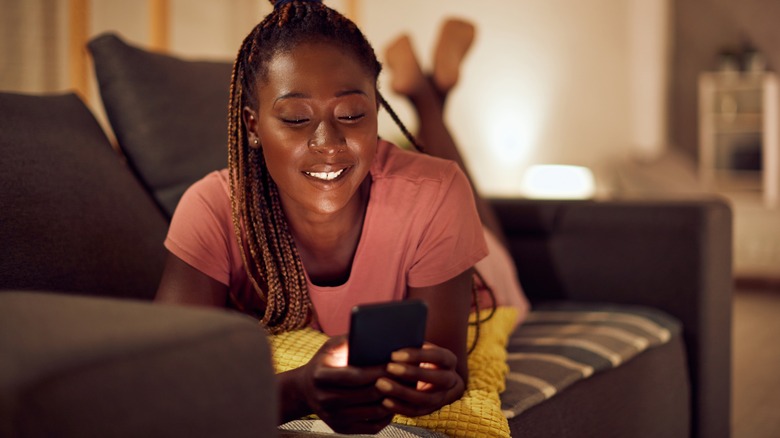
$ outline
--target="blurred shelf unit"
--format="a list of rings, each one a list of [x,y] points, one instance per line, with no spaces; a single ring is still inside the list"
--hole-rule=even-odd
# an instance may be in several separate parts
[[[727,192],[740,191],[760,191],[766,207],[778,207],[780,199],[780,139],[778,131],[780,98],[778,78],[775,73],[704,72],[699,76],[699,173],[703,184],[710,189]]]

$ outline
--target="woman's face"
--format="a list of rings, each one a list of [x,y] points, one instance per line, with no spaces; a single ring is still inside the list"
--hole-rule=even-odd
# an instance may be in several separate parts
[[[245,108],[243,114],[250,146],[254,147],[254,139],[258,140],[271,176],[277,185],[287,214],[328,214],[338,212],[352,202],[357,202],[356,192],[366,178],[376,152],[377,140],[377,104],[374,78],[349,54],[328,43],[303,43],[288,52],[275,55],[268,66],[267,80],[258,82],[257,109]]]

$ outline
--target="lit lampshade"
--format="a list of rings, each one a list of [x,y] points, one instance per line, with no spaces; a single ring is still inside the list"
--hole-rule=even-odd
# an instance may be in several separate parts
[[[581,166],[563,165],[532,165],[524,174],[521,185],[521,190],[524,197],[539,199],[584,199],[593,198],[595,191],[595,184],[594,177],[590,169]]]

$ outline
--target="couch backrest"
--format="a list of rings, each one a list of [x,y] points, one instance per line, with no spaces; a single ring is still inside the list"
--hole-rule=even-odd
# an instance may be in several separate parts
[[[0,93],[0,112],[3,120],[0,130],[0,260],[0,289],[43,289],[84,294],[150,299],[155,293],[164,263],[165,251],[162,245],[167,228],[167,222],[147,193],[120,159],[90,111],[75,95],[40,96]]]
[[[170,218],[183,192],[193,183],[211,171],[227,167],[227,120],[230,80],[232,64],[228,62],[190,61],[148,51],[129,45],[114,34],[104,34],[90,41],[88,46],[93,58],[102,101],[118,143],[133,170],[148,189],[165,214]]]

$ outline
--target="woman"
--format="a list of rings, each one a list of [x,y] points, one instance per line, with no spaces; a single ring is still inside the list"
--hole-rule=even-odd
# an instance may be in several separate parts
[[[312,326],[333,337],[305,366],[278,375],[281,423],[314,412],[337,432],[375,433],[388,424],[394,414],[417,416],[430,413],[460,398],[468,380],[466,334],[468,317],[472,302],[473,266],[488,253],[468,180],[455,163],[398,148],[377,138],[377,116],[380,104],[397,119],[376,88],[381,67],[369,43],[353,23],[318,1],[275,1],[274,10],[245,38],[234,65],[229,112],[229,168],[209,175],[189,189],[177,206],[165,244],[170,253],[157,296],[158,301],[234,308],[256,317],[272,334]],[[412,298],[424,300],[429,308],[425,347],[421,349],[405,349],[393,354],[393,362],[386,367],[359,368],[333,365],[331,354],[344,345],[350,310],[355,304]],[[417,388],[408,388],[402,380],[420,381]]]

